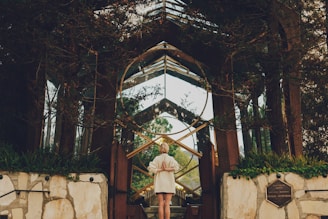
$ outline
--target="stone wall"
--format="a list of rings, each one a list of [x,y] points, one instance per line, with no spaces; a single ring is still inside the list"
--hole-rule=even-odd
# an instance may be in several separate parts
[[[294,173],[281,173],[279,174],[261,175],[253,179],[248,180],[243,177],[238,177],[235,179],[227,174],[224,175],[221,185],[221,219],[316,219],[327,218],[323,216],[328,216],[328,190],[328,178],[320,176],[309,179],[305,179]],[[291,187],[291,198],[289,202],[284,205],[279,207],[268,200],[267,193],[268,186],[277,181],[278,179]]]
[[[107,178],[102,174],[72,174],[68,177],[60,176],[51,176],[43,174],[37,174],[35,173],[29,174],[21,172],[16,173],[0,172],[0,215],[6,215],[10,219],[88,219],[107,219],[107,201],[108,195]]]

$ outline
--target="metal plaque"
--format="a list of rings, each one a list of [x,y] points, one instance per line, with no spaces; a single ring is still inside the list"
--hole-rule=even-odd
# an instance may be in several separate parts
[[[267,192],[266,196],[267,200],[278,207],[281,207],[287,204],[292,200],[291,188],[292,187],[287,184],[281,181],[282,180],[278,180],[274,182],[267,187]]]

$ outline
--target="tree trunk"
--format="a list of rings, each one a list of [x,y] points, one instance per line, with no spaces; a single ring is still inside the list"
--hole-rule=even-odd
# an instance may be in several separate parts
[[[60,143],[60,141],[62,133],[62,114],[63,116],[62,108],[63,108],[61,99],[63,98],[63,94],[64,92],[62,87],[59,87],[57,98],[56,113],[55,131],[54,142],[54,151],[57,153],[59,153]]]
[[[91,153],[96,153],[101,160],[101,168],[106,172],[110,171],[111,146],[112,146],[114,138],[114,132],[115,128],[114,126],[116,101],[117,79],[117,71],[113,69],[109,60],[106,54],[99,54],[99,62],[100,63],[98,70],[101,74],[98,74],[97,98],[95,110],[95,120],[93,129],[94,129],[92,140],[91,149]]]
[[[326,16],[326,43],[328,49],[328,0],[325,1]]]
[[[284,77],[283,89],[285,96],[285,112],[287,120],[288,141],[290,148],[291,155],[300,156],[303,154],[302,123],[301,114],[302,116],[301,107],[301,91],[300,89],[301,73],[299,69],[300,63],[300,54],[299,50],[301,47],[300,12],[286,6],[276,1],[273,7],[277,14],[282,30],[281,30],[284,42],[286,42],[285,46],[282,51],[285,51],[284,58],[285,58],[283,67]]]
[[[28,148],[28,151],[34,151],[42,146],[42,131],[44,123],[43,116],[44,107],[45,99],[45,82],[46,84],[45,74],[42,68],[40,70],[39,66],[35,65],[34,66],[29,73],[28,71],[29,76],[27,92],[28,101],[27,114],[27,119],[28,123],[26,144]]]
[[[249,155],[252,151],[252,141],[250,137],[249,131],[248,118],[248,112],[247,107],[240,107],[240,115],[241,119],[242,133],[243,138],[244,152],[245,156]]]
[[[76,97],[77,96],[73,94],[77,92],[74,88],[74,85],[70,84],[67,84],[64,88],[63,86],[64,91],[60,101],[61,101],[62,110],[61,123],[61,133],[59,146],[59,153],[64,155],[71,156],[74,154],[75,141],[76,133],[76,125],[77,127],[79,113],[78,108],[78,102]]]
[[[0,90],[1,94],[0,105],[0,124],[3,128],[0,132],[0,139],[6,143],[12,145],[17,152],[22,152],[33,151],[40,146],[40,142],[42,126],[44,101],[44,82],[45,84],[44,74],[40,71],[38,71],[38,63],[33,62],[28,64],[19,64],[2,67]]]
[[[269,17],[269,30],[270,32],[268,36],[268,50],[267,65],[264,67],[267,73],[265,82],[266,86],[267,107],[268,111],[268,120],[271,127],[270,134],[272,150],[278,154],[282,154],[287,152],[286,141],[285,126],[284,128],[282,109],[282,93],[280,79],[281,81],[281,52],[279,30],[279,24],[274,13],[273,9],[269,9],[271,10]]]
[[[258,109],[259,108],[258,101],[258,97],[255,95],[253,95],[252,100],[253,104],[253,108],[254,126],[255,140],[257,148],[258,153],[263,153],[263,147],[261,139],[261,130],[260,115]]]
[[[92,139],[92,135],[93,125],[94,115],[90,112],[93,110],[91,105],[91,107],[90,108],[90,104],[86,103],[85,102],[84,107],[83,124],[82,137],[80,149],[79,153],[83,155],[89,154],[88,153],[91,145]]]
[[[68,85],[64,86],[61,86],[58,93],[57,102],[56,126],[55,133],[55,138],[54,142],[55,144],[55,151],[64,155],[71,156],[73,155],[74,151],[76,132],[76,127],[78,119],[78,105],[77,101],[74,96],[71,95],[69,90]]]

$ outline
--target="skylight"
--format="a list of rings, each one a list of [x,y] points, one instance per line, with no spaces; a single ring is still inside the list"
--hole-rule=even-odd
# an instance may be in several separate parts
[[[126,25],[130,27],[142,25],[144,23],[151,22],[155,20],[164,19],[168,20],[178,25],[184,25],[189,23],[194,27],[218,33],[218,25],[207,20],[205,16],[201,13],[187,14],[186,9],[188,5],[182,1],[176,0],[152,0],[145,3],[137,3],[136,5],[130,6],[123,5],[119,7],[121,7],[122,11],[125,11],[126,15],[129,20],[122,25]],[[109,5],[100,10],[95,11],[96,16],[108,14],[112,13],[115,8],[111,5]]]

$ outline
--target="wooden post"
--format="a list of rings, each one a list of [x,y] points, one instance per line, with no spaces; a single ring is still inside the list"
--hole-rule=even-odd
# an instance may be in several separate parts
[[[214,114],[218,120],[218,124],[215,125],[215,131],[219,161],[219,173],[222,174],[231,170],[235,167],[238,162],[239,158],[239,150],[237,136],[235,113],[234,107],[233,98],[230,94],[222,92],[217,92],[217,95],[213,95],[213,102]]]
[[[197,133],[198,141],[198,146],[203,155],[199,162],[199,166],[200,178],[202,190],[202,201],[201,212],[202,218],[207,218],[216,219],[218,215],[217,214],[217,207],[218,209],[217,201],[218,197],[217,196],[217,188],[215,187],[216,183],[215,160],[215,153],[214,148],[206,134],[208,132],[208,128],[201,130]]]
[[[215,171],[214,149],[211,145],[207,145],[203,150],[203,155],[199,162],[200,168],[200,175],[202,190],[202,201],[201,212],[202,218],[209,218],[216,219],[217,217],[218,208],[217,199],[220,197],[217,197],[217,189],[219,188],[215,188],[215,178],[216,180]]]
[[[116,219],[127,218],[127,214],[128,210],[127,205],[127,201],[128,177],[128,160],[122,146],[114,143],[111,148],[111,167],[110,171],[109,190],[109,219]]]

